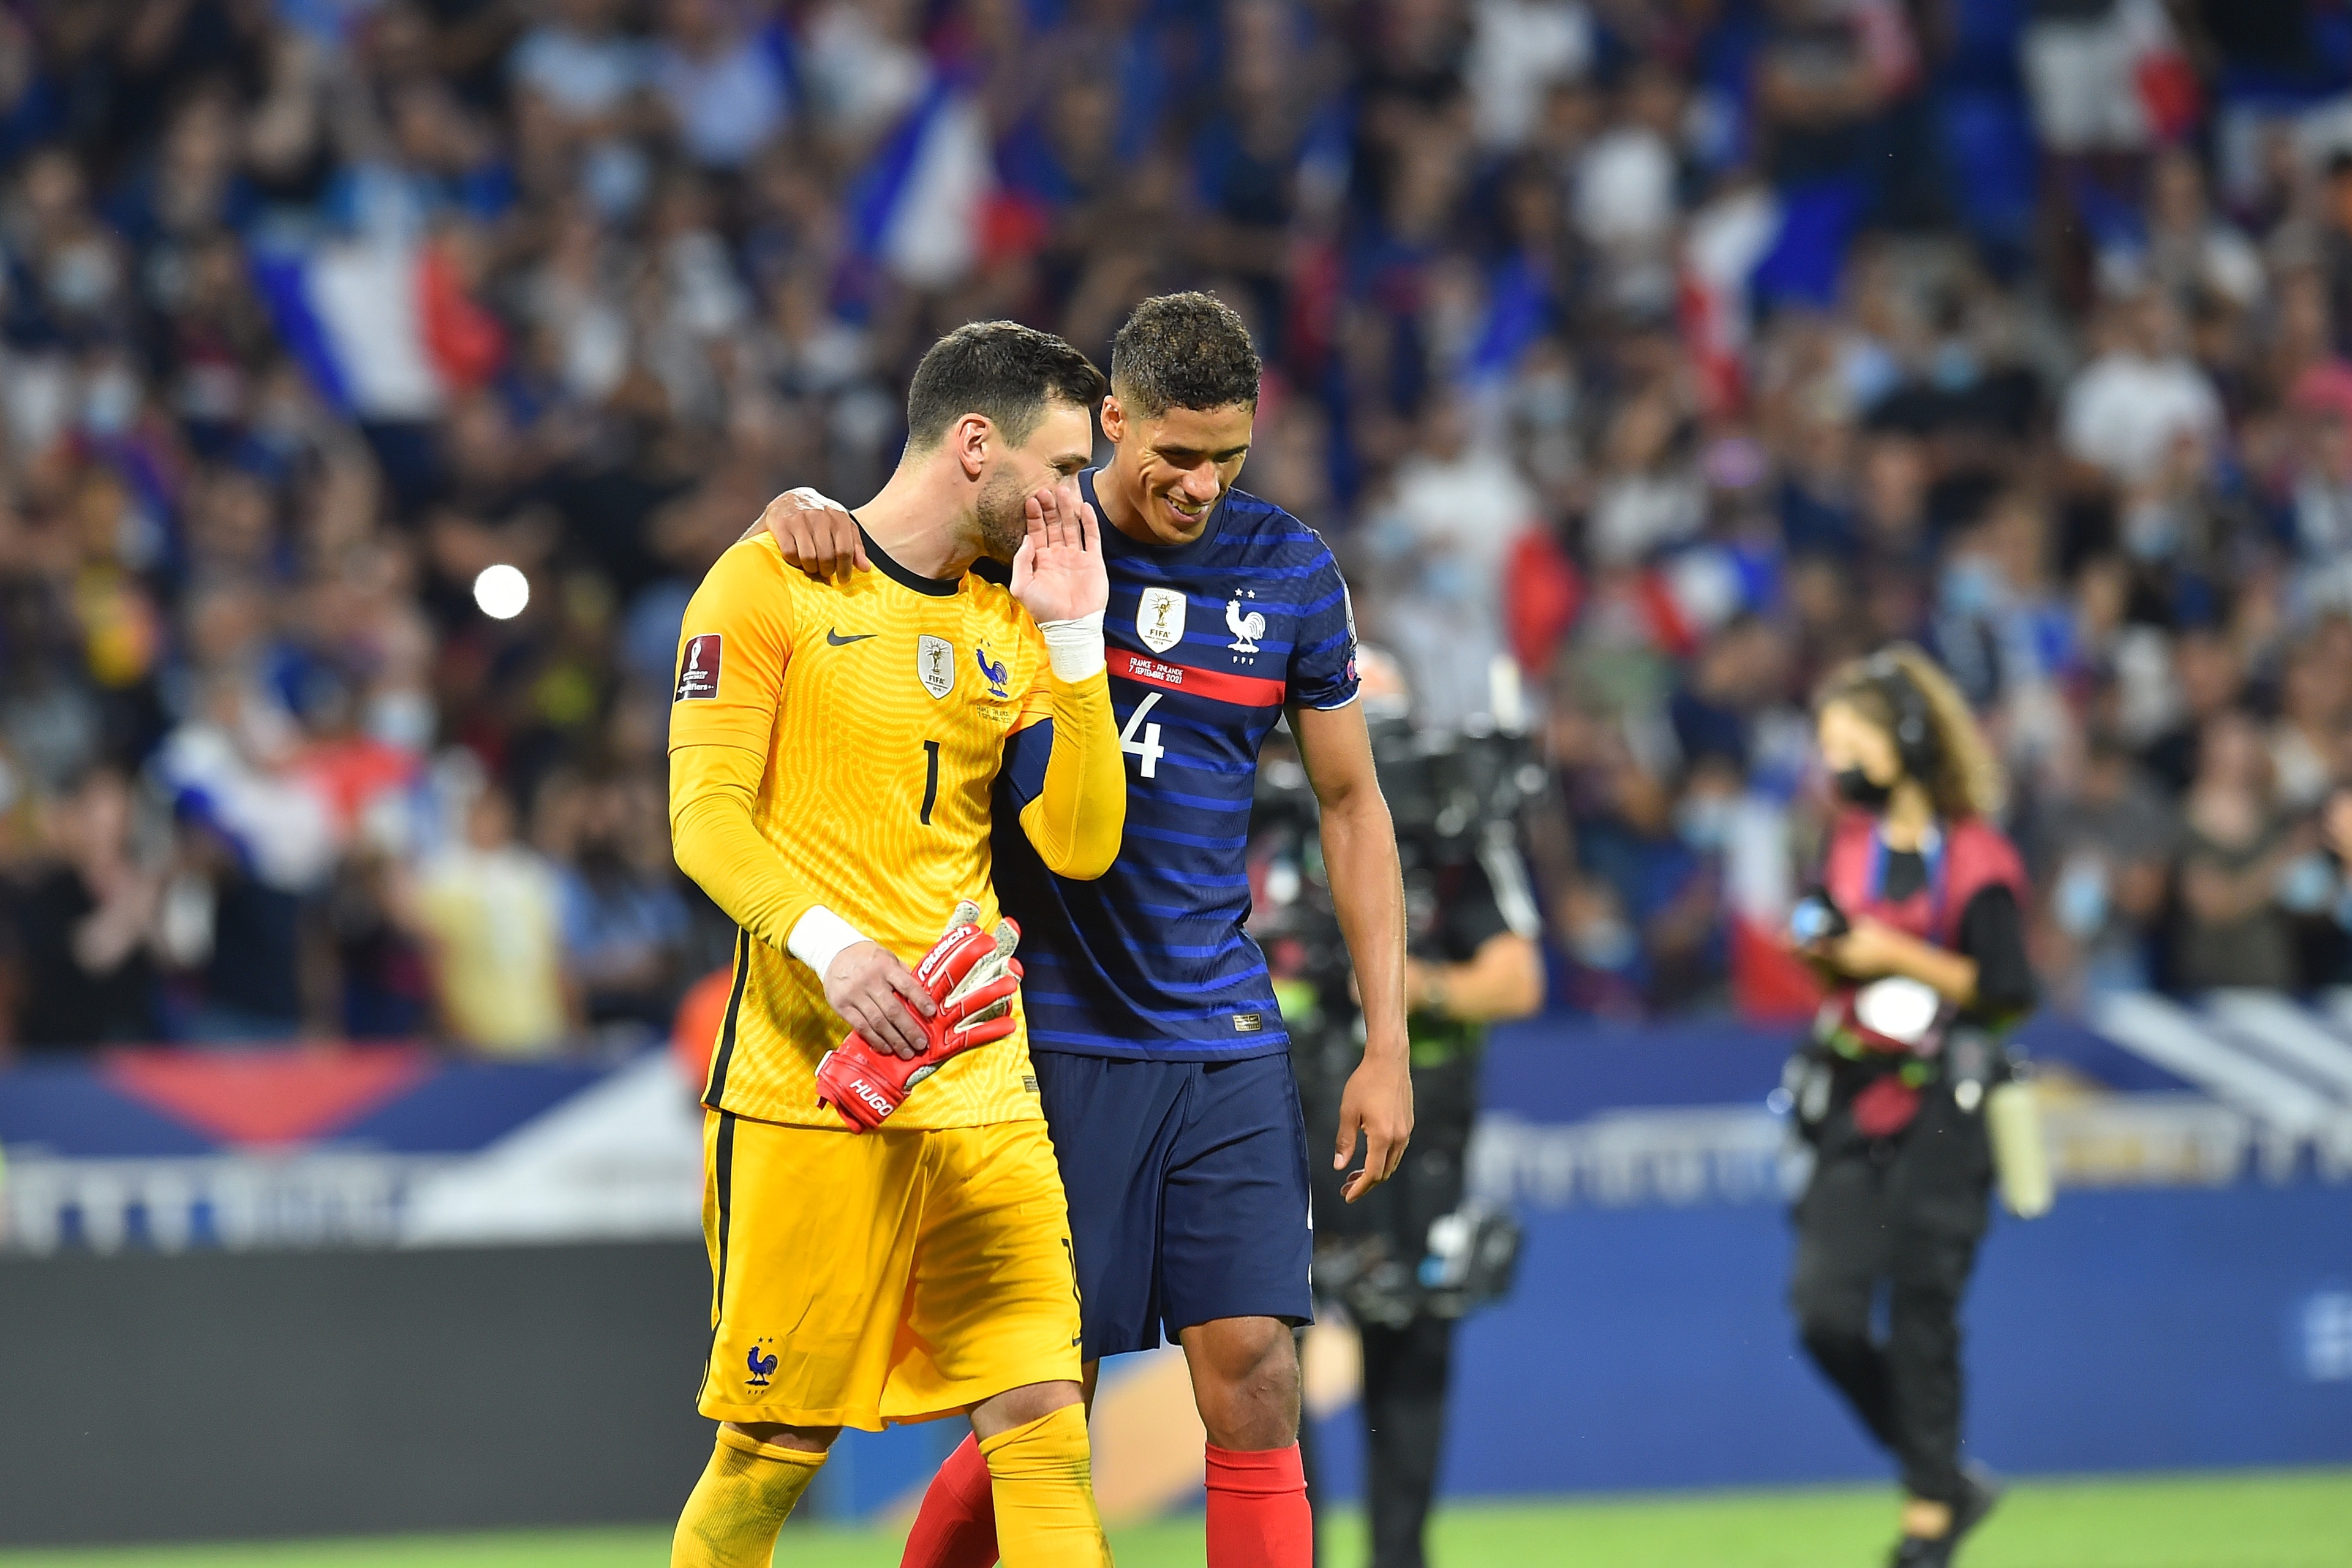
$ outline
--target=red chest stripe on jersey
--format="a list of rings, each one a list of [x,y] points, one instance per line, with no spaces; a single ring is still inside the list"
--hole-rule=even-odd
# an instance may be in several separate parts
[[[1108,649],[1108,661],[1109,674],[1166,689],[1179,690],[1246,707],[1280,706],[1286,690],[1283,681],[1259,677],[1186,667],[1123,649]]]

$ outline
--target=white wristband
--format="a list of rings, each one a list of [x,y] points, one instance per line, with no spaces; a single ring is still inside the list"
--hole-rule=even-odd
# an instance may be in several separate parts
[[[788,936],[787,952],[814,972],[822,982],[835,959],[846,946],[870,940],[824,906],[815,905],[801,915]]]
[[[1106,668],[1102,610],[1076,618],[1038,623],[1046,645],[1050,667],[1055,678],[1067,684],[1082,680]]]

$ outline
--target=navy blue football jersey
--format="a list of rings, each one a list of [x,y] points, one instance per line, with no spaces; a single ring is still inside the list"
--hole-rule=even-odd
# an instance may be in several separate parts
[[[1019,810],[1042,789],[1051,724],[1036,724],[1014,738],[996,787],[993,876],[1001,904],[1023,925],[1024,1002],[1033,1047],[1084,1054],[1169,1060],[1223,1060],[1283,1051],[1288,1043],[1263,954],[1243,928],[1250,905],[1245,854],[1259,747],[1286,705],[1334,710],[1355,700],[1358,689],[1353,618],[1334,557],[1317,532],[1273,504],[1236,489],[1226,493],[1199,539],[1176,548],[1141,544],[1102,523],[1110,593],[1104,627],[1113,700],[1130,786],[1122,848],[1108,873],[1092,882],[1064,879],[1046,870],[1018,825]],[[1080,482],[1100,517],[1091,471]]]

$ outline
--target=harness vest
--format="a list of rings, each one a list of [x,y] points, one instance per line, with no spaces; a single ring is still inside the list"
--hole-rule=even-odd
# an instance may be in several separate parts
[[[2007,886],[2023,906],[2028,885],[2021,857],[2000,830],[1975,816],[1938,826],[1918,848],[1927,868],[1926,884],[1900,900],[1885,895],[1887,851],[1874,814],[1849,810],[1835,824],[1823,869],[1822,887],[1849,919],[1867,917],[1949,951],[1957,948],[1965,910],[1977,894],[1993,886]],[[1953,1009],[1917,981],[1892,979],[1839,984],[1826,1000],[1816,1021],[1816,1041],[1869,1070],[1869,1079],[1855,1096],[1852,1106],[1856,1130],[1869,1138],[1887,1137],[1902,1131],[1917,1115],[1921,1089],[1931,1080]]]

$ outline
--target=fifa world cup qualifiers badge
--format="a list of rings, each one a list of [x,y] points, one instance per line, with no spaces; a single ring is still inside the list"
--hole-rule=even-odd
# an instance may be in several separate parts
[[[714,700],[718,695],[722,657],[722,637],[719,634],[703,634],[688,638],[673,701],[694,700]]]

